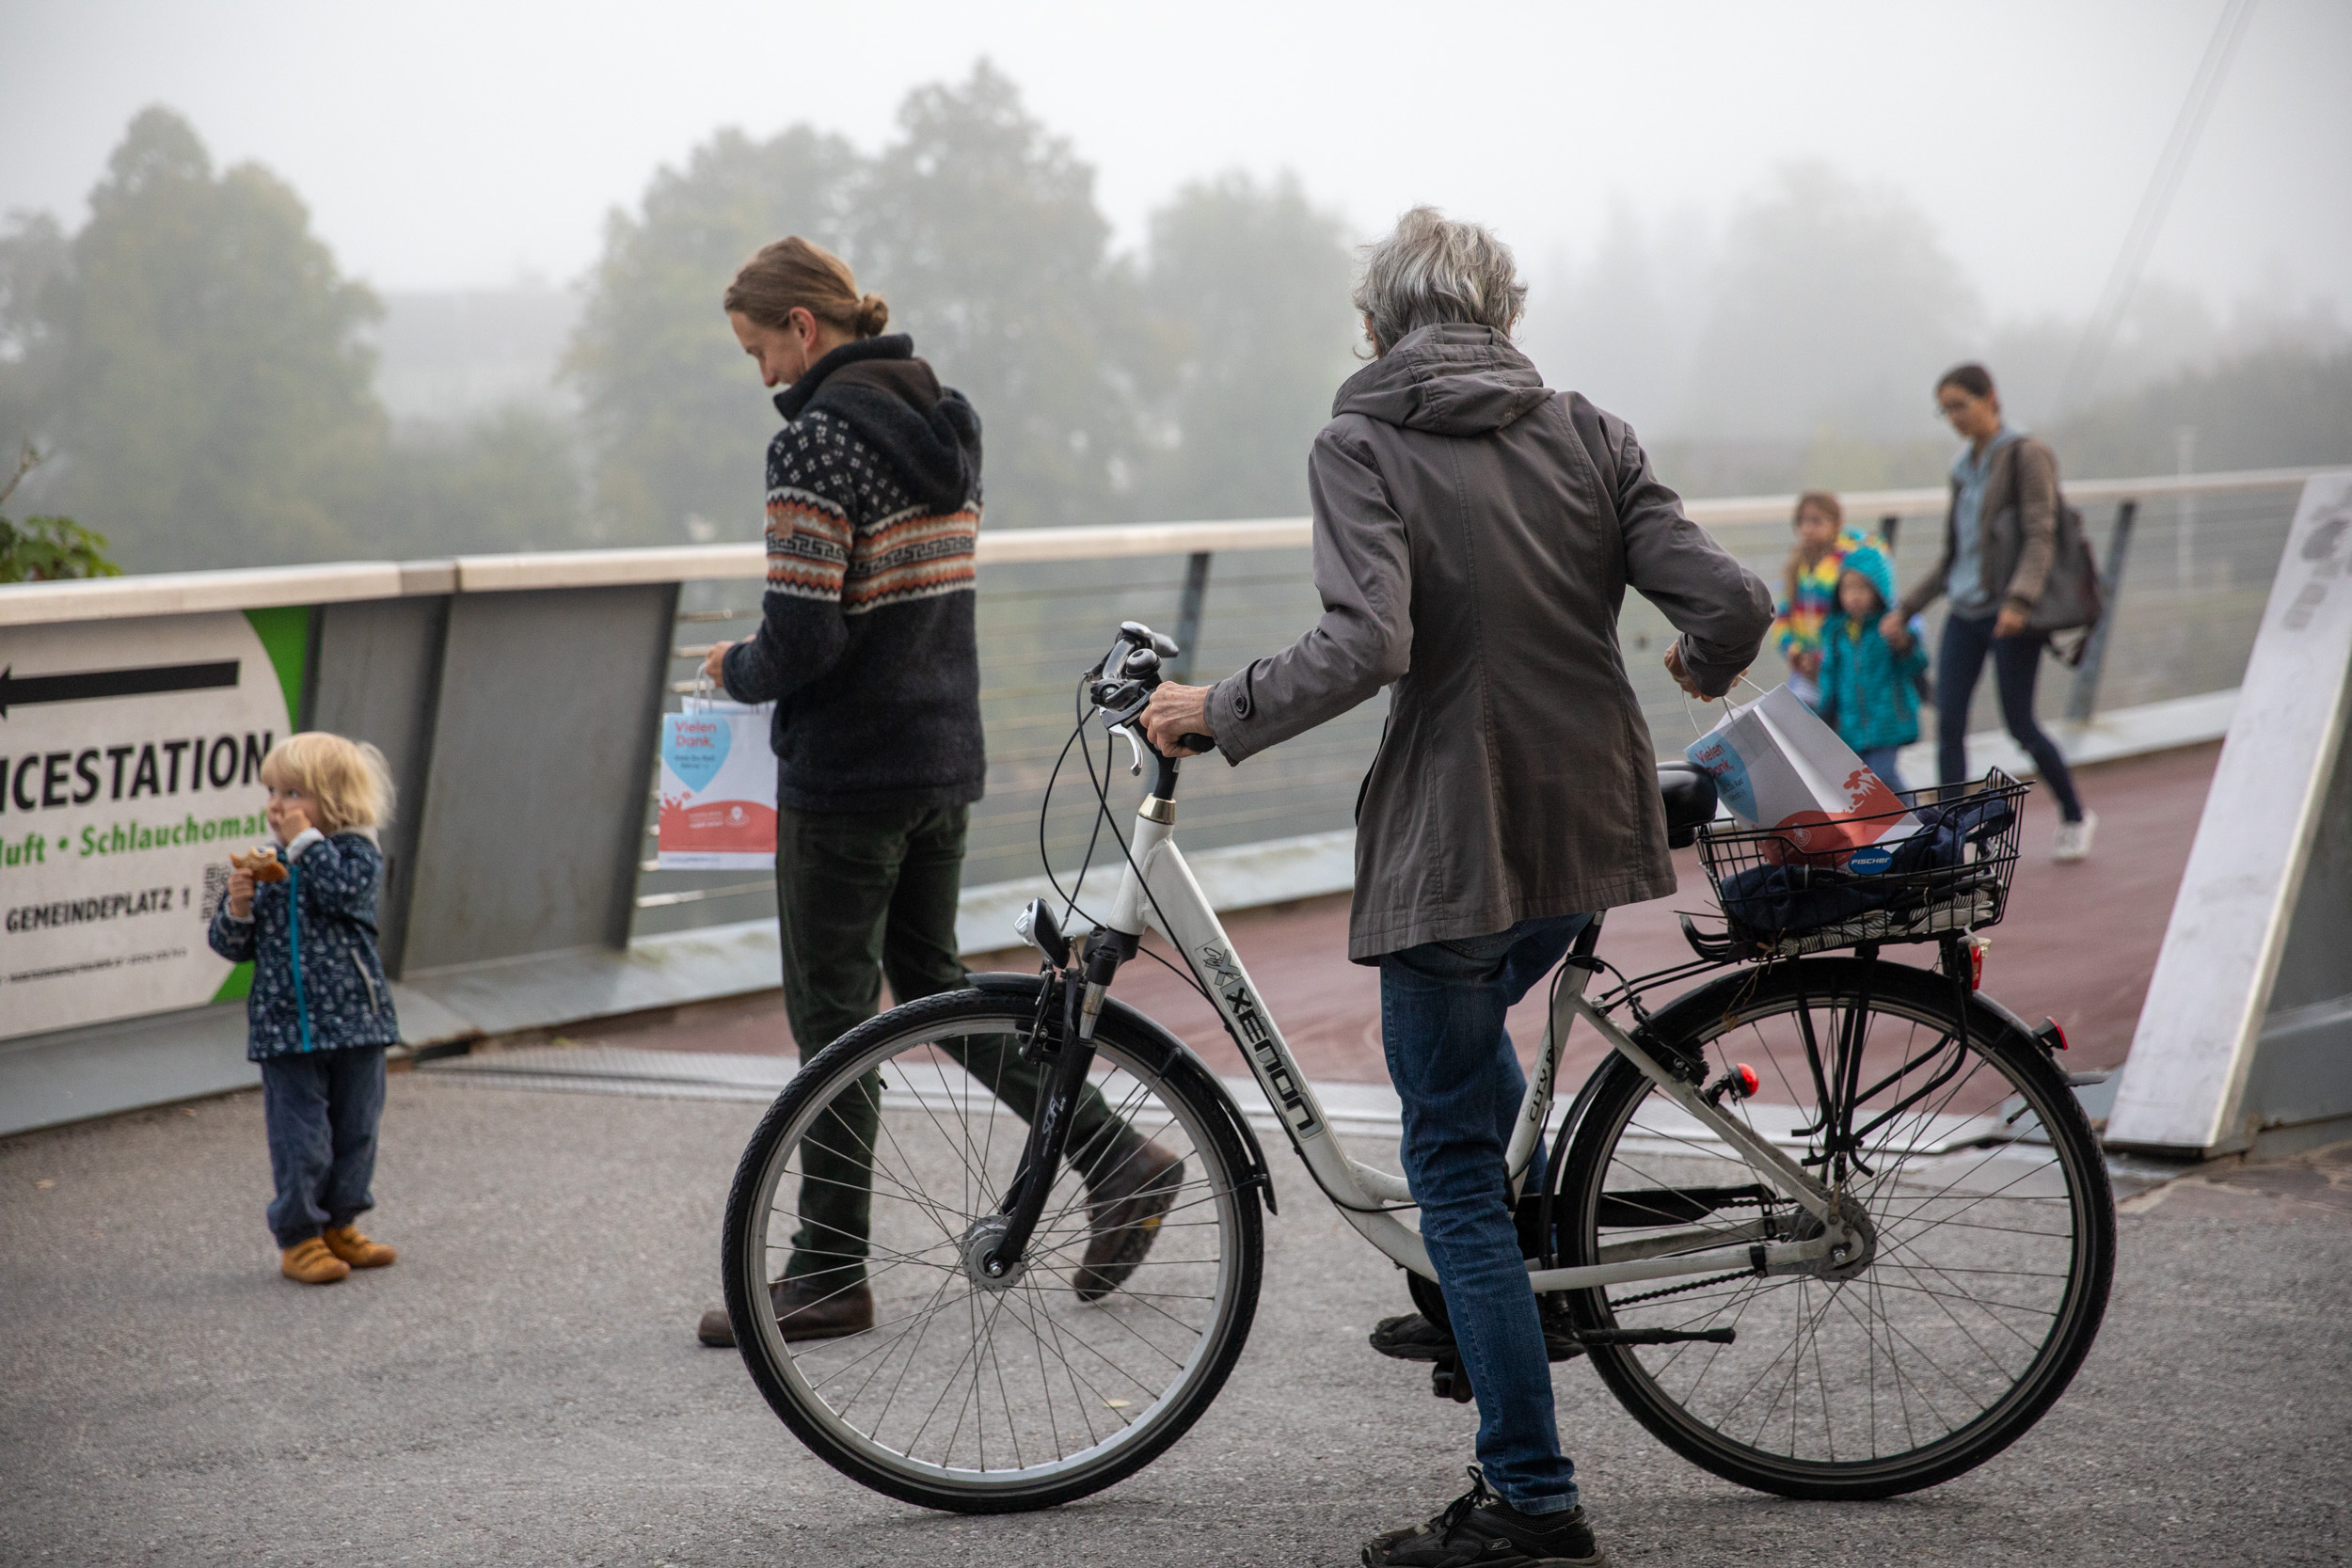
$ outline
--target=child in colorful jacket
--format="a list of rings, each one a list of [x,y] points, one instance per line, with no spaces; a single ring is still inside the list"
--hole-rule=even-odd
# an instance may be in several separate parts
[[[1841,503],[1834,493],[1810,490],[1799,498],[1792,519],[1796,541],[1785,568],[1782,598],[1770,636],[1788,665],[1788,686],[1793,694],[1818,712],[1821,698],[1820,678],[1822,657],[1821,626],[1836,610],[1836,590],[1845,553],[1866,544],[1860,532],[1844,529]]]
[[[248,999],[248,1058],[261,1066],[275,1196],[267,1211],[286,1277],[306,1284],[334,1284],[354,1269],[392,1263],[395,1250],[360,1234],[353,1221],[373,1205],[370,1192],[386,1078],[385,1048],[400,1037],[388,983],[376,945],[376,909],[384,864],[373,830],[389,814],[393,791],[379,750],[329,734],[308,731],[272,748],[259,772],[269,792],[266,816],[277,845],[258,854],[236,857],[228,891],[208,929],[211,948],[228,959],[255,965]]]
[[[1820,716],[1890,789],[1904,789],[1897,765],[1898,749],[1919,738],[1917,678],[1929,662],[1915,625],[1890,642],[1880,624],[1896,594],[1893,568],[1883,552],[1866,544],[1844,554],[1837,585],[1837,610],[1821,626]]]

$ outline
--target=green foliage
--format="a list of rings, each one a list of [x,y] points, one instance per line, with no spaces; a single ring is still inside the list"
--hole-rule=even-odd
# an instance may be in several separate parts
[[[0,514],[0,584],[119,576],[121,571],[107,553],[108,540],[64,516],[34,515],[20,525]],[[5,504],[26,475],[45,459],[29,442],[24,449],[16,472],[0,488],[0,506]]]
[[[794,231],[831,249],[843,248],[842,219],[861,164],[843,140],[797,126],[763,143],[725,130],[693,152],[684,170],[660,170],[645,194],[641,215],[610,214],[586,309],[566,358],[566,372],[580,390],[594,451],[597,521],[608,538],[639,542],[675,540],[689,516],[711,519],[736,537],[758,528],[765,446],[778,420],[719,307],[733,272],[761,245]]]
[[[2132,475],[2171,472],[2176,465],[2175,431],[2185,426],[2195,430],[2194,465],[2206,471],[2330,464],[2352,460],[2352,349],[2317,354],[2291,343],[2280,343],[2235,356],[2209,368],[2187,371],[2136,391],[2110,398],[2054,424],[2047,433],[2067,474]]]
[[[373,361],[358,334],[377,310],[367,290],[342,278],[294,192],[263,169],[246,164],[216,177],[191,127],[169,110],[150,108],[135,118],[91,198],[91,216],[41,286],[35,313],[47,353],[36,388],[30,432],[51,438],[61,455],[58,494],[76,515],[100,521],[142,569],[306,560],[345,552],[375,473],[386,424],[371,388]]]
[[[1978,300],[1924,214],[1898,195],[1851,183],[1822,166],[1784,168],[1772,191],[1739,213],[1725,236],[1713,309],[1695,344],[1692,378],[1692,424],[1725,437],[1795,436],[1827,425],[1874,437],[1915,437],[1931,432],[1931,379],[1969,343],[1979,315]]]
[[[1149,257],[1140,268],[1112,255],[1089,169],[1025,111],[1011,82],[983,62],[963,82],[916,88],[901,105],[898,139],[870,160],[804,126],[760,144],[726,131],[651,183],[639,215],[613,214],[585,316],[567,360],[594,432],[597,513],[618,537],[674,538],[695,517],[738,539],[756,530],[761,453],[777,420],[718,305],[733,272],[760,244],[796,232],[842,254],[945,380],[973,399],[985,426],[988,513],[993,526],[1042,526],[1148,516],[1258,515],[1303,510],[1305,449],[1351,364],[1346,256],[1335,219],[1311,210],[1292,181],[1263,188],[1238,176],[1189,188],[1154,219]]]
[[[19,524],[0,515],[0,584],[120,576],[120,569],[107,555],[108,539],[63,516],[35,515]]]
[[[1150,447],[1145,407],[1168,382],[1168,345],[1144,323],[1131,270],[1108,257],[1108,227],[1092,201],[1092,171],[1025,112],[1013,84],[983,61],[962,85],[917,87],[899,109],[900,139],[875,159],[858,191],[850,234],[863,285],[891,299],[894,329],[908,330],[946,381],[961,388],[980,412],[986,437],[988,512],[999,526],[1042,526],[1114,519]]]
[[[1359,366],[1351,352],[1361,334],[1349,304],[1350,262],[1338,218],[1312,209],[1295,179],[1287,175],[1263,187],[1238,172],[1186,186],[1152,218],[1144,291],[1149,311],[1179,336],[1184,352],[1170,409],[1178,444],[1156,461],[1144,488],[1141,510],[1156,518],[1201,518],[1302,514],[1307,510],[1306,472],[1309,445],[1327,419],[1335,388]]]
[[[569,422],[526,406],[509,406],[462,424],[405,429],[396,436],[375,508],[391,551],[405,556],[579,547],[583,542],[581,520],[586,506],[586,480],[575,432]]]

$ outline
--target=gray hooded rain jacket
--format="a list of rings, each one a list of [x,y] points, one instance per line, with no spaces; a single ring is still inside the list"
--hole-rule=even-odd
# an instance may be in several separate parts
[[[1658,606],[1680,632],[1685,665],[1706,691],[1724,691],[1756,655],[1773,612],[1770,590],[1683,515],[1677,495],[1658,482],[1630,429],[1578,395],[1554,392],[1502,333],[1451,324],[1416,330],[1344,383],[1310,458],[1314,576],[1325,608],[1319,624],[1289,648],[1247,666],[1214,688],[1208,716],[1221,752],[1234,765],[1392,688],[1389,725],[1359,798],[1350,958],[1360,962],[1422,943],[1501,932],[1521,920],[1646,901],[1675,891],[1650,736],[1624,667],[1615,624],[1629,584]]]

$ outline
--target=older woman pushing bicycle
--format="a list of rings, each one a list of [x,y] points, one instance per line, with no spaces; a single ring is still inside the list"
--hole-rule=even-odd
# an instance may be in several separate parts
[[[1275,1190],[1258,1128],[1278,1132],[1350,1229],[1406,1272],[1420,1314],[1384,1322],[1373,1348],[1433,1363],[1432,1390],[1480,1403],[1479,1480],[1433,1521],[1372,1540],[1368,1563],[1539,1565],[1602,1562],[1557,1436],[1548,1361],[1585,1355],[1610,1392],[1661,1443],[1727,1480],[1789,1497],[1880,1498],[1948,1481],[2015,1442],[2062,1392],[2096,1337],[2115,1258],[2112,1193],[2050,1023],[2035,1030],[1978,989],[1976,933],[2003,916],[2026,786],[1994,772],[1956,801],[1909,798],[1878,835],[1901,842],[1877,869],[1823,856],[1786,832],[1720,826],[1712,779],[1686,764],[1655,766],[1614,639],[1625,587],[1656,600],[1683,632],[1665,662],[1688,690],[1720,692],[1756,652],[1771,612],[1766,591],[1690,525],[1621,422],[1543,387],[1505,336],[1520,304],[1508,253],[1482,230],[1421,212],[1370,251],[1360,300],[1379,358],[1346,384],[1311,461],[1321,622],[1294,646],[1209,689],[1164,682],[1177,644],[1131,621],[1083,673],[1057,779],[1082,762],[1108,879],[1032,902],[1014,927],[1043,958],[1035,972],[981,974],[861,1022],[811,1059],[769,1110],[739,1161],[723,1224],[722,1275],[747,1370],[775,1412],[818,1456],[863,1484],[923,1506],[985,1513],[1057,1506],[1135,1475],[1191,1428],[1232,1374],[1253,1321]],[[1362,701],[1391,685],[1391,727],[1362,792],[1351,956],[1380,967],[1386,1051],[1403,1104],[1403,1177],[1358,1158],[1327,1116],[1176,841],[1183,759],[1216,748],[1236,761]],[[773,1308],[770,1287],[840,1185],[853,1155],[871,1316],[850,1334],[809,1337]],[[1723,911],[1719,934],[1683,921],[1694,960],[1629,978],[1597,954],[1607,909],[1673,890],[1668,847],[1695,843]],[[1248,1108],[1183,1037],[1123,1000],[1122,965],[1162,961],[1213,1008],[1263,1101]],[[1550,973],[1548,1026],[1525,1075],[1502,1027],[1505,1008]],[[1097,726],[1127,740],[1147,785],[1131,816],[1089,740]],[[1557,1093],[1565,1043],[1580,1025],[1610,1048],[1574,1096]],[[1105,1212],[1102,1192],[1150,1169],[1151,1210]],[[1929,942],[1936,969],[1883,960],[1883,948]],[[1090,1260],[1109,1246],[1127,1274],[1109,1291]]]
[[[1211,688],[1159,687],[1141,722],[1156,747],[1170,752],[1186,733],[1206,735],[1233,764],[1392,689],[1390,725],[1360,798],[1349,958],[1380,967],[1384,1051],[1403,1103],[1405,1171],[1480,1415],[1476,1501],[1369,1544],[1368,1563],[1599,1561],[1556,1430],[1547,1347],[1514,1216],[1505,1152],[1526,1082],[1503,1026],[1505,1011],[1557,965],[1596,911],[1662,896],[1676,888],[1649,736],[1619,654],[1616,610],[1629,585],[1658,604],[1682,634],[1666,662],[1687,690],[1709,698],[1724,692],[1756,656],[1774,613],[1769,589],[1686,518],[1626,425],[1577,395],[1551,391],[1509,339],[1525,299],[1510,252],[1483,229],[1419,208],[1369,250],[1356,299],[1377,357],[1343,387],[1311,457],[1315,576],[1327,609],[1304,638]]]

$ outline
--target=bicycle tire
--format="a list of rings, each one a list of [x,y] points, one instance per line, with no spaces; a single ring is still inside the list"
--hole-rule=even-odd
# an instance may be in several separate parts
[[[1123,1286],[1094,1302],[1067,1288],[1088,1215],[1080,1172],[1064,1164],[1017,1284],[983,1289],[963,1261],[973,1226],[987,1217],[1027,1129],[978,1073],[948,1066],[941,1045],[1026,1034],[1036,1015],[1034,983],[922,998],[865,1022],[811,1059],[770,1108],[739,1163],[724,1218],[722,1275],[745,1367],[777,1416],[822,1460],[870,1489],[928,1508],[981,1514],[1048,1508],[1113,1485],[1166,1451],[1214,1401],[1247,1341],[1263,1275],[1263,1221],[1253,1186],[1263,1176],[1216,1079],[1175,1038],[1130,1009],[1107,1004],[1096,1029],[1097,1085],[1114,1085],[1111,1108],[1187,1162],[1148,1253]],[[829,1149],[810,1132],[864,1086],[877,1072],[881,1104],[866,1151],[873,1206],[875,1324],[862,1335],[787,1344],[766,1298],[794,1205],[782,1190]],[[939,1384],[927,1431],[890,1423],[910,1376],[919,1398]],[[954,1431],[939,1441],[940,1414],[968,1363],[970,1387],[956,1395]],[[876,1416],[868,1394],[896,1363],[895,1379]],[[958,1191],[945,1175],[961,1159]]]
[[[1948,1082],[1892,1118],[1848,1179],[1874,1223],[1867,1260],[1856,1270],[1633,1285],[1570,1292],[1570,1309],[1580,1330],[1661,1327],[1692,1332],[1731,1326],[1743,1343],[1593,1346],[1594,1368],[1628,1411],[1669,1448],[1718,1476],[1756,1490],[1802,1499],[1874,1499],[1932,1486],[1981,1464],[2025,1434],[2065,1389],[2097,1335],[2111,1283],[2116,1243],[2113,1201],[2102,1153],[2080,1106],[2043,1046],[2003,1008],[1971,994],[1963,1050],[1955,989],[1943,974],[1883,961],[1838,957],[1786,962],[1724,977],[1661,1009],[1645,1031],[1669,1053],[1705,1064],[1710,1080],[1744,1053],[1766,1062],[1795,1107],[1775,1112],[1765,1100],[1724,1102],[1824,1170],[1821,1138],[1798,1139],[1820,1116],[1804,1090],[1824,1081],[1788,1072],[1788,1048],[1812,1021],[1861,1020],[1863,1049],[1855,1090],[1915,1058],[1919,1066],[1855,1114],[1851,1128],[1953,1067]],[[1556,1240],[1564,1264],[1602,1261],[1601,1246],[1692,1227],[1690,1212],[1758,1178],[1620,1055],[1598,1070],[1577,1125],[1556,1198]],[[1794,1206],[1734,1197],[1699,1217],[1717,1245],[1765,1226],[1800,1240],[1808,1217]]]

